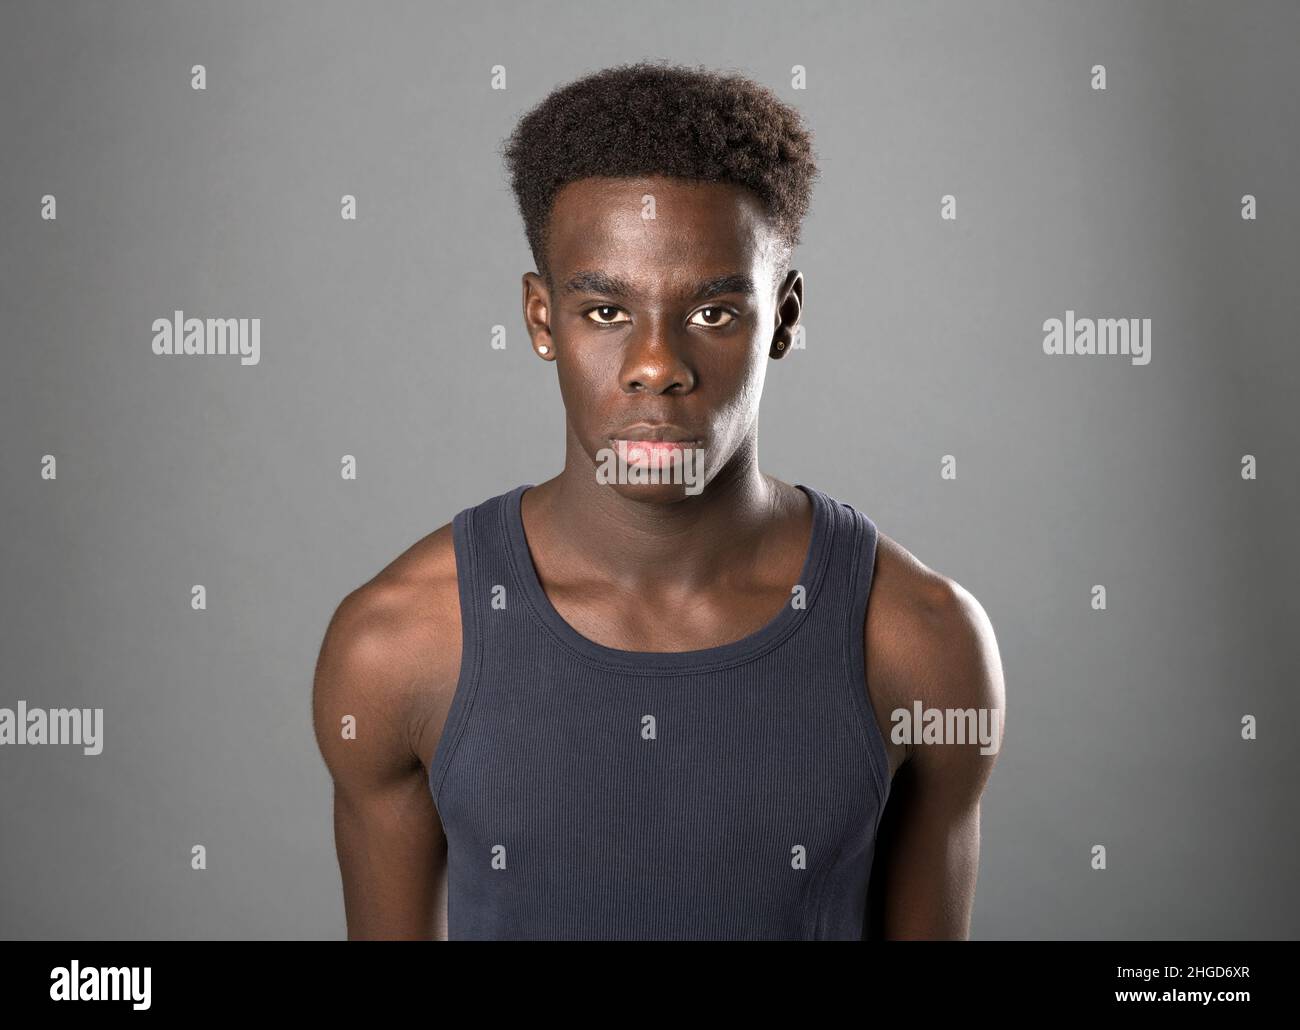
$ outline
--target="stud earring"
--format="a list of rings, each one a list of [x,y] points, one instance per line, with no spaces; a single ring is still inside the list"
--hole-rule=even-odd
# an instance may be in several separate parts
[[[549,346],[545,345],[539,345],[538,350],[540,354],[545,355],[549,352]]]

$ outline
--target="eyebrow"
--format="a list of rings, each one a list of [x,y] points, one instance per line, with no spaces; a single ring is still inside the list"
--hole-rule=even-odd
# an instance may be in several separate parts
[[[616,276],[594,271],[583,271],[575,274],[564,283],[563,292],[568,293],[598,293],[623,298],[631,297],[635,292],[633,286],[626,280]],[[746,274],[727,274],[698,282],[688,295],[688,299],[700,299],[727,293],[736,293],[752,295],[756,292],[752,278]]]

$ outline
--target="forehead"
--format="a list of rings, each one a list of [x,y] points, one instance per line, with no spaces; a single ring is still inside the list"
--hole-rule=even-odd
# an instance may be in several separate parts
[[[632,282],[681,278],[694,282],[702,274],[752,273],[756,277],[769,258],[774,240],[773,229],[756,195],[742,186],[652,176],[640,178],[587,178],[566,185],[558,192],[550,215],[548,257],[554,278],[560,282],[571,269],[597,269]]]

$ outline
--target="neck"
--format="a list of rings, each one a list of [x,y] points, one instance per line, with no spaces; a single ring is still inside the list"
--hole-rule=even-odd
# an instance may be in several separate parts
[[[779,484],[758,468],[756,433],[751,434],[700,493],[669,501],[640,501],[619,493],[615,487],[599,482],[593,462],[570,433],[567,443],[564,472],[525,494],[525,523],[530,539],[559,566],[579,570],[589,569],[601,578],[621,582],[630,589],[685,588],[709,582],[738,562],[751,562],[770,546],[775,528],[790,501]]]

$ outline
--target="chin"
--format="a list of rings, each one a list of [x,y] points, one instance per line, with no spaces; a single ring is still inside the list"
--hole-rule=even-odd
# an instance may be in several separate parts
[[[621,497],[641,503],[664,504],[677,503],[699,495],[703,487],[703,482],[687,483],[677,483],[670,482],[654,484],[614,483],[604,484],[605,488],[614,491]]]

